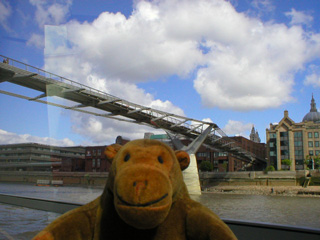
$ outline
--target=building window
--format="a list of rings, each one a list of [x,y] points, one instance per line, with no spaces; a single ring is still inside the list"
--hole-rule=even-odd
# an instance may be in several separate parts
[[[315,147],[319,147],[319,141],[315,141]]]
[[[93,156],[96,156],[96,150],[95,149],[91,152],[93,152]]]
[[[317,156],[320,154],[320,150],[316,150],[315,153],[316,157]]]
[[[280,141],[280,146],[289,146],[289,142],[287,141]]]
[[[312,138],[312,132],[308,132],[308,138]]]
[[[95,168],[95,159],[93,159],[92,162],[92,167]]]
[[[276,133],[269,133],[269,137],[270,139],[275,138],[276,138]]]
[[[288,140],[288,132],[280,132],[280,140],[284,140],[284,141]]]
[[[101,167],[100,166],[101,160],[99,159],[101,158],[97,159],[97,168]]]
[[[319,138],[319,132],[314,132],[314,138]]]
[[[303,165],[304,163],[304,161],[302,160],[297,160],[296,163],[296,165]]]
[[[300,131],[298,132],[294,132],[294,138],[302,138],[302,132]]]
[[[101,149],[98,149],[97,152],[97,153],[100,157],[101,153]]]
[[[295,141],[294,144],[296,146],[302,146],[302,141]]]
[[[313,156],[313,150],[309,150],[309,156]]]
[[[270,156],[276,156],[276,152],[274,151],[270,151]]]
[[[205,152],[198,152],[197,155],[199,157],[206,157],[209,155]]]
[[[227,156],[227,153],[223,152],[215,152],[214,155],[216,157]]]
[[[308,141],[308,145],[309,147],[313,147],[313,142],[312,141]]]
[[[88,150],[86,156],[91,156],[91,152],[89,151]]]

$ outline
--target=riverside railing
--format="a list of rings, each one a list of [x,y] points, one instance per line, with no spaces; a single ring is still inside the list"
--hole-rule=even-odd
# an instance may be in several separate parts
[[[299,240],[319,240],[320,234],[320,229],[316,229],[303,227],[298,227],[278,224],[262,223],[246,221],[227,219],[222,219],[232,230],[239,240],[255,239],[266,240],[282,239]],[[0,194],[0,203],[39,210],[49,212],[53,212],[61,214],[78,207],[82,206],[82,204],[72,203],[42,199],[31,198],[27,197],[17,196],[4,194]]]

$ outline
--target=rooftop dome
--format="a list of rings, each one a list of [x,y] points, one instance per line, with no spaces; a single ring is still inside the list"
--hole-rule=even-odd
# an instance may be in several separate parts
[[[311,121],[316,122],[320,122],[320,114],[317,110],[315,101],[313,97],[313,96],[312,94],[311,107],[310,112],[305,115],[303,119],[303,122]]]

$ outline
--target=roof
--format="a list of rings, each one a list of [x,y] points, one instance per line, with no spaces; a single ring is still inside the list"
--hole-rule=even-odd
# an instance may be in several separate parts
[[[311,105],[310,103],[311,107],[310,112],[305,115],[302,121],[305,122],[311,121],[316,122],[320,122],[320,114],[317,110],[315,101],[313,97],[313,96],[312,94]]]
[[[153,135],[149,138],[152,139],[168,139],[168,138],[167,134],[156,134],[158,135]]]

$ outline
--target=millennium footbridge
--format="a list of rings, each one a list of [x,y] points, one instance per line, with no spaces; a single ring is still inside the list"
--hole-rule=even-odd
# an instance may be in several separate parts
[[[266,160],[260,158],[254,154],[243,149],[236,145],[215,123],[203,121],[173,114],[137,104],[128,101],[85,85],[43,70],[38,68],[4,56],[0,55],[3,61],[0,62],[0,83],[5,82],[9,82],[15,84],[41,92],[39,96],[30,97],[6,91],[0,90],[0,93],[24,99],[84,113],[91,114],[100,117],[150,126],[154,128],[159,128],[164,130],[176,139],[174,136],[182,135],[190,139],[195,139],[202,135],[202,143],[211,148],[218,151],[231,153],[244,162],[258,164],[265,164]],[[47,101],[40,99],[52,96],[60,97],[76,103],[76,105],[68,106]],[[90,111],[85,108],[92,107],[102,111]]]

